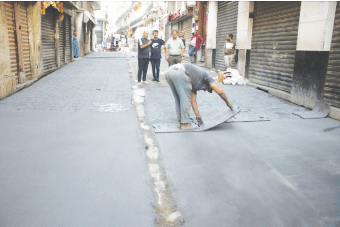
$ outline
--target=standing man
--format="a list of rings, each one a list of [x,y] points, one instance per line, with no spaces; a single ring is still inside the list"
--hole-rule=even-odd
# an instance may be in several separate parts
[[[111,34],[111,41],[109,42],[111,42],[110,46],[111,46],[110,50],[114,51],[114,47],[115,37],[114,38],[113,34]]]
[[[199,35],[197,35],[197,30],[195,30],[194,34],[191,38],[190,46],[195,46],[195,52],[193,56],[191,56],[191,62],[193,63],[202,61],[201,60],[201,47],[204,42],[204,39]],[[192,58],[196,57],[195,58],[195,59]]]
[[[109,51],[111,47],[111,39],[109,35],[108,36],[106,39],[106,45],[107,43],[106,47],[107,45],[107,50]]]
[[[185,31],[182,31],[181,34],[182,35],[178,37],[181,38],[182,41],[184,45],[184,48],[186,46],[185,41]]]
[[[233,34],[229,33],[231,34],[227,34],[227,39],[226,43],[224,47],[224,52],[225,56],[224,57],[226,68],[231,68],[233,66],[233,62],[235,57],[235,47],[236,45],[234,41],[233,40]]]
[[[143,37],[138,40],[138,85],[141,85],[141,76],[143,72],[143,84],[148,84],[146,81],[146,76],[148,67],[149,59],[149,46],[152,44],[151,40],[147,40],[149,33],[146,31],[143,32]]]
[[[132,51],[133,44],[134,42],[134,40],[130,35],[128,39],[128,44],[130,52]]]
[[[153,32],[154,39],[151,39],[152,44],[151,45],[151,53],[150,60],[152,67],[153,78],[152,81],[155,81],[160,82],[159,79],[160,67],[161,55],[161,51],[163,50],[165,42],[164,40],[158,38],[158,32],[159,31],[155,30]]]
[[[170,66],[174,64],[181,63],[184,59],[185,48],[183,43],[181,39],[179,38],[178,37],[178,31],[173,29],[172,34],[173,37],[168,39],[165,46],[166,50],[165,51],[165,59],[168,61],[169,65]]]
[[[168,68],[165,74],[165,77],[170,87],[172,92],[175,99],[177,118],[177,127],[183,130],[192,130],[197,128],[197,125],[190,124],[190,111],[191,106],[196,116],[197,121],[201,124],[204,122],[199,112],[196,99],[197,95],[197,91],[201,90],[210,92],[211,94],[213,89],[225,102],[228,107],[233,111],[233,105],[229,102],[225,93],[217,84],[211,76],[206,72],[200,68],[192,64],[188,63],[183,63],[174,65]]]

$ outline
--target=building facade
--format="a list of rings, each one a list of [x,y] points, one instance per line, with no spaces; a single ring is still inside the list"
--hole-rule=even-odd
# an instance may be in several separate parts
[[[1,50],[0,55],[0,99],[5,97],[20,89],[30,83],[73,61],[72,48],[72,35],[76,28],[76,15],[80,9],[78,5],[82,2],[62,2],[52,1],[44,2],[39,1],[37,2],[0,2],[0,31],[1,41],[0,46]],[[88,2],[84,4],[90,4],[87,8],[92,11],[101,5],[97,2]],[[88,53],[91,49],[83,45],[80,49],[81,52]],[[82,31],[78,35],[82,36]],[[86,36],[86,31],[83,36]]]
[[[206,66],[218,70],[224,70],[223,47],[226,41],[226,34],[233,33],[236,44],[236,67],[242,75],[250,80],[252,86],[258,87],[289,101],[313,109],[318,102],[327,102],[330,106],[330,116],[340,120],[340,71],[339,62],[340,50],[339,46],[340,8],[340,2],[208,2],[208,12],[206,50]]]

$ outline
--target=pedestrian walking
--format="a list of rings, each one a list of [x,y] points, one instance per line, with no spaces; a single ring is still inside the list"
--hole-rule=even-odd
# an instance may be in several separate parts
[[[179,38],[178,37],[178,32],[177,30],[173,30],[172,33],[172,37],[167,40],[165,47],[165,59],[168,61],[169,65],[170,66],[174,64],[181,63],[182,60],[184,60],[185,47],[181,39]]]
[[[130,36],[129,35],[128,41],[129,51],[131,52],[133,47],[134,39]]]
[[[227,38],[226,44],[224,46],[224,54],[225,54],[224,58],[226,69],[228,68],[232,68],[233,67],[233,63],[235,58],[235,49],[236,45],[234,41],[233,40],[233,34],[229,33],[231,34],[227,34],[226,40]]]
[[[114,38],[113,34],[111,34],[110,43],[110,51],[114,51],[114,50],[115,36]]]
[[[159,79],[160,68],[161,56],[161,51],[163,50],[165,43],[165,41],[159,38],[158,37],[158,32],[159,31],[155,30],[153,32],[154,39],[151,39],[152,44],[151,45],[151,53],[150,60],[152,68],[153,77],[152,81],[155,81],[160,82]]]
[[[107,51],[109,51],[111,47],[111,39],[109,35],[108,35],[106,39],[106,43]]]
[[[177,127],[183,130],[189,130],[196,129],[198,125],[190,124],[190,108],[192,108],[196,116],[197,121],[202,124],[203,120],[199,112],[196,99],[197,95],[197,91],[202,90],[212,93],[212,89],[223,99],[228,107],[232,110],[233,108],[232,104],[229,102],[225,93],[217,84],[211,76],[206,72],[200,68],[190,63],[181,63],[170,66],[165,73],[165,77],[170,87],[172,92],[175,99],[176,110],[177,116]]]
[[[182,35],[178,37],[182,40],[182,41],[184,45],[184,47],[186,47],[185,38],[185,31],[182,31],[181,34]]]
[[[147,39],[149,34],[146,30],[145,32],[144,30],[143,37],[138,40],[138,85],[141,85],[141,77],[143,72],[143,83],[145,84],[149,84],[146,82],[146,78],[149,61],[149,57],[150,51],[149,51],[151,43],[152,43],[151,40],[149,40]]]
[[[72,44],[72,48],[73,56],[74,58],[78,58],[79,56],[79,43],[77,37],[77,31],[75,31],[73,37]]]
[[[191,38],[191,42],[190,43],[191,48],[189,49],[193,50],[192,46],[193,47],[195,47],[194,53],[190,56],[189,54],[192,63],[200,62],[201,60],[202,53],[201,52],[201,47],[204,42],[204,39],[199,35],[197,35],[197,30],[195,30],[194,34]]]

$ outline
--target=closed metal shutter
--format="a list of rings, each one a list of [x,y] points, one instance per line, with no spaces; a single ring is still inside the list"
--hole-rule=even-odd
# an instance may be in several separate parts
[[[95,34],[97,38],[97,44],[101,44],[103,39],[103,32],[101,30],[97,30],[96,32],[95,30]]]
[[[234,42],[236,43],[237,24],[238,10],[238,2],[224,2],[220,1],[222,2],[218,2],[217,28],[216,39],[216,49],[215,68],[217,69],[224,70],[225,68],[223,47],[224,47],[226,41],[226,37],[228,33],[232,33]]]
[[[59,39],[58,43],[59,47],[59,54],[60,64],[63,65],[65,64],[65,51],[64,47],[66,46],[65,27],[65,17],[63,21],[59,21],[58,23]]]
[[[65,51],[66,57],[66,63],[69,63],[71,60],[72,49],[71,46],[72,39],[71,28],[71,17],[67,15],[66,14],[64,19],[65,21],[65,27],[66,47]]]
[[[255,2],[254,9],[253,34],[252,39],[252,47],[250,55],[249,78],[252,82],[284,91],[290,93],[292,85],[294,65],[299,21],[300,10],[301,2]]]
[[[46,14],[42,16],[41,22],[41,26],[42,32],[41,30],[42,42],[42,50],[43,64],[43,68],[44,74],[47,74],[51,72],[57,68],[56,61],[55,39],[55,12],[53,8],[49,7],[45,10]]]
[[[178,23],[174,23],[176,24],[172,24],[171,27],[171,34],[173,30],[177,30],[178,32]],[[169,35],[172,36],[172,34]]]
[[[333,106],[340,108],[340,2],[337,2],[337,6],[336,10],[334,26],[333,30],[333,34],[330,53],[326,78],[325,86],[324,90],[323,99]]]
[[[21,2],[18,6],[19,10],[19,15],[18,20],[16,20],[20,28],[20,32],[22,49],[23,69],[22,69],[25,73],[26,79],[31,79],[32,77],[30,60],[30,56],[29,37],[28,26],[27,13],[27,9],[26,5],[22,5],[26,3]]]
[[[13,73],[16,75],[18,75],[18,54],[16,44],[15,24],[14,9],[14,3],[10,2],[5,2],[6,17],[8,32],[9,45],[10,55],[10,65],[11,73]]]
[[[183,21],[183,26],[182,26],[184,31],[185,31],[186,50],[186,55],[185,55],[187,59],[185,60],[189,60],[188,49],[189,51],[190,40],[192,36],[191,32],[192,30],[192,18],[190,18]]]

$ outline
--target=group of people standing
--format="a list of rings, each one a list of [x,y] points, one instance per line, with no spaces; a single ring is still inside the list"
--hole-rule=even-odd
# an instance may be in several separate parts
[[[211,76],[204,70],[191,63],[182,63],[185,59],[185,35],[184,31],[178,38],[178,31],[174,30],[171,37],[166,42],[158,37],[158,32],[156,29],[153,33],[154,39],[148,40],[149,33],[145,31],[142,38],[138,39],[138,85],[141,85],[143,78],[143,84],[149,84],[146,80],[146,76],[149,62],[151,62],[153,75],[153,81],[161,82],[159,80],[161,53],[165,47],[165,58],[168,62],[169,66],[165,73],[165,78],[174,96],[177,116],[177,127],[183,130],[194,130],[199,126],[191,123],[190,116],[190,112],[191,106],[196,116],[196,119],[199,124],[203,124],[203,120],[199,112],[196,99],[197,95],[197,91],[202,90],[212,93],[213,90],[223,99],[228,107],[233,111],[233,106],[229,101],[225,93],[217,84]],[[204,40],[201,36],[197,35],[197,31],[193,34],[189,47],[189,55],[192,63],[200,61],[202,55],[201,51]],[[232,40],[232,34],[228,34],[226,43],[224,49],[226,66],[231,67],[235,50],[235,44]]]
[[[158,31],[154,29],[153,34],[154,39],[149,40],[148,38],[149,34],[146,30],[143,34],[143,37],[138,40],[138,84],[141,85],[143,78],[143,84],[149,84],[146,80],[146,76],[149,62],[151,63],[152,69],[153,77],[152,81],[156,81],[159,82],[159,76],[160,64],[162,56],[162,52],[165,48],[165,58],[169,65],[170,66],[174,64],[180,63],[185,60],[185,50],[186,46],[185,37],[185,31],[181,31],[181,36],[178,36],[178,31],[173,29],[172,36],[166,42],[162,39],[158,37]],[[205,40],[202,36],[198,35],[196,30],[190,41],[188,54],[189,54],[191,63],[201,62],[202,56],[202,46]],[[233,34],[228,34],[226,42],[224,46],[224,59],[226,68],[232,68],[235,57],[235,49],[236,45],[233,39]]]

